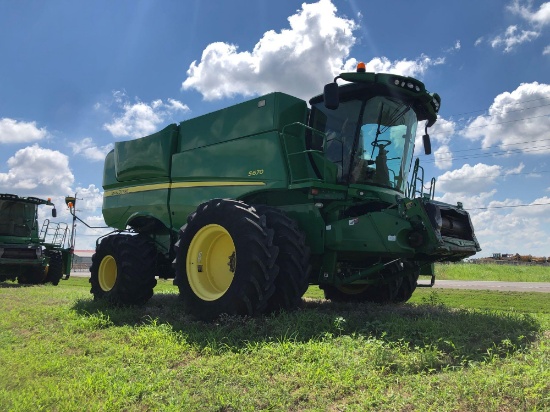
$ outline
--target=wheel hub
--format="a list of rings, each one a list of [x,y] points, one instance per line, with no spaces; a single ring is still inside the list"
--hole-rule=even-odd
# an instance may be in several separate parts
[[[115,258],[110,255],[106,255],[102,260],[98,272],[98,277],[99,285],[104,292],[108,292],[114,287],[117,277],[117,267]]]
[[[228,290],[233,280],[236,267],[236,253],[234,243],[231,236],[224,227],[216,224],[210,224],[200,229],[193,238],[190,244],[186,260],[186,267],[188,280],[191,288],[196,295],[203,300],[208,301],[212,301],[221,298]]]

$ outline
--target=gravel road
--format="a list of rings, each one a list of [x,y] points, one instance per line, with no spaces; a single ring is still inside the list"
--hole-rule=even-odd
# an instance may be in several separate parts
[[[534,282],[511,282],[489,281],[474,281],[452,280],[436,280],[434,287],[436,288],[459,289],[486,290],[511,291],[518,292],[537,292],[550,293],[550,283]]]
[[[433,288],[460,289],[483,290],[514,291],[515,292],[535,292],[550,293],[550,283],[534,282],[511,282],[489,281],[474,281],[452,280],[436,280]],[[89,272],[85,271],[76,271],[71,273],[71,276],[78,277],[89,277]],[[420,283],[427,283],[427,280],[420,279]]]

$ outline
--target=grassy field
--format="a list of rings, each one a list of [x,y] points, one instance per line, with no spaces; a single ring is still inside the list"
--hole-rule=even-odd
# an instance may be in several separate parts
[[[508,265],[486,264],[458,263],[460,264],[436,264],[435,268],[436,272],[436,279],[447,280],[469,280],[492,281],[538,282],[550,282],[550,266],[534,265]]]
[[[183,315],[181,303],[170,281],[160,281],[150,302],[141,308],[110,308],[91,299],[87,278],[72,278],[56,286],[21,287],[11,282],[0,283],[0,408],[4,411],[216,411],[299,410],[495,411],[550,410],[550,299],[546,294],[452,290],[418,289],[409,303],[400,305],[336,304],[323,300],[316,287],[308,289],[302,310],[254,319],[224,317],[213,323],[196,322]]]

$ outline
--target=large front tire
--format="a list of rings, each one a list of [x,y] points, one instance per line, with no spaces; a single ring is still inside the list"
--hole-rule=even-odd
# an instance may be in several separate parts
[[[45,281],[50,283],[55,286],[58,285],[63,275],[63,266],[62,253],[55,251],[47,251],[46,254],[49,258],[49,261],[47,271],[47,275]]]
[[[274,283],[275,289],[273,296],[269,299],[267,311],[272,312],[297,309],[302,302],[302,297],[309,285],[310,259],[310,250],[305,243],[305,235],[300,230],[296,222],[291,219],[278,209],[263,205],[254,205],[258,215],[266,217],[268,227],[274,230],[274,243],[279,249],[279,254],[275,263],[279,266],[279,273]]]
[[[176,247],[176,278],[174,282],[179,288],[186,312],[200,319],[211,320],[223,314],[254,316],[263,313],[274,290],[274,281],[278,273],[278,268],[275,264],[279,249],[273,245],[273,230],[267,228],[265,219],[255,214],[253,208],[242,202],[226,199],[214,199],[200,205],[195,212],[188,217],[187,224],[182,227]]]
[[[153,290],[156,285],[155,273],[157,250],[148,237],[139,234],[134,236],[117,234],[104,238],[98,246],[95,253],[92,257],[92,264],[90,268],[91,275],[90,279],[91,291],[95,300],[106,300],[115,305],[143,305],[153,296]]]

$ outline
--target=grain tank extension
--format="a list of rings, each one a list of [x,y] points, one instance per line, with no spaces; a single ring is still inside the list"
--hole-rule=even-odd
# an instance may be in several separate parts
[[[434,182],[424,182],[423,170],[418,161],[412,163],[417,124],[425,121],[424,145],[427,153],[431,152],[427,130],[436,122],[440,96],[427,92],[423,83],[413,78],[389,74],[366,73],[360,66],[358,72],[342,73],[309,103],[278,91],[168,127],[150,136],[118,143],[105,159],[103,213],[106,223],[119,232],[99,239],[91,268],[91,291],[96,299],[106,299],[116,304],[143,304],[152,296],[157,277],[175,279],[187,312],[205,320],[223,313],[249,315],[296,308],[309,284],[321,286],[327,298],[336,301],[404,302],[411,297],[420,275],[433,275],[433,262],[458,261],[480,251],[469,216],[460,203],[455,206],[433,200]]]

